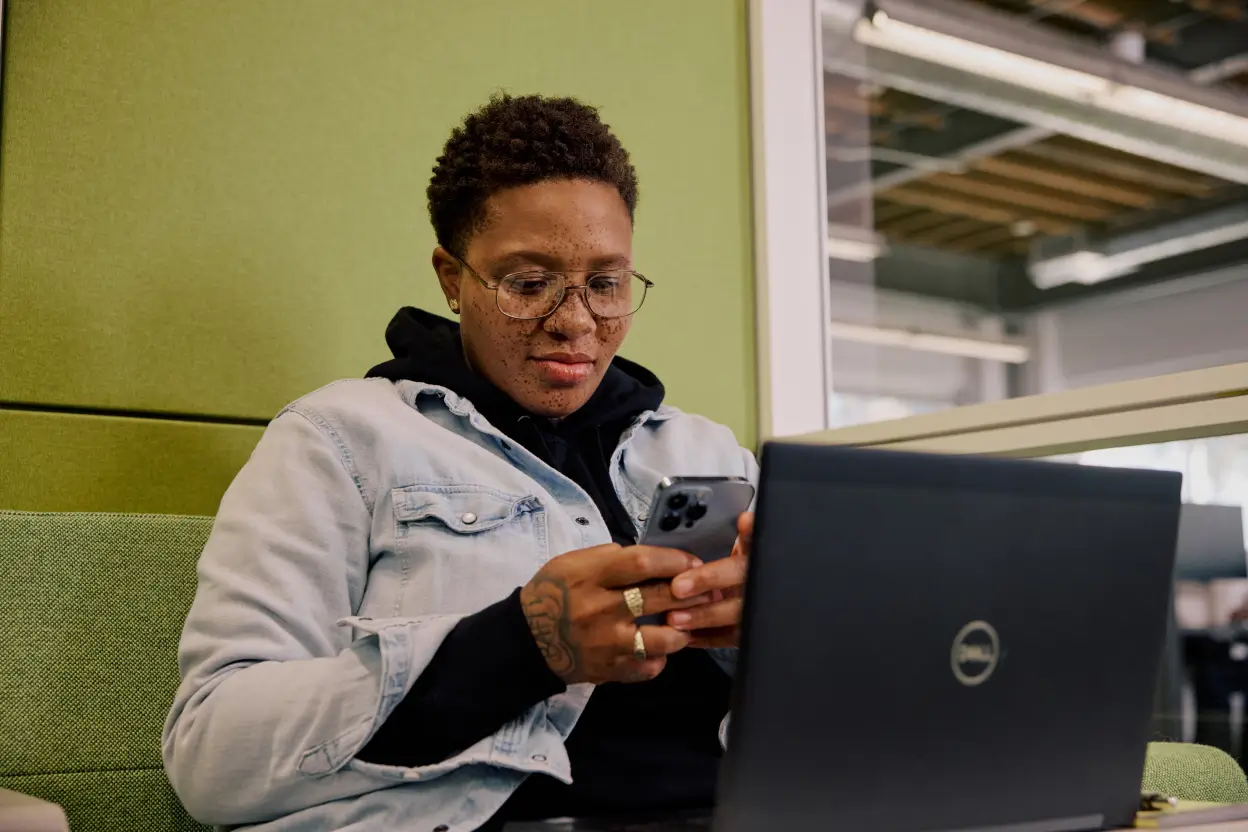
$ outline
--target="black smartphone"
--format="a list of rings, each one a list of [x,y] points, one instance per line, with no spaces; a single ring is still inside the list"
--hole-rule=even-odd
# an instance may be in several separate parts
[[[730,556],[738,535],[737,526],[739,516],[748,510],[754,499],[755,489],[750,481],[742,477],[674,477],[663,479],[657,487],[646,526],[640,542],[644,544],[681,550],[694,555],[706,563]],[[666,614],[646,615],[638,619],[638,624],[662,624]]]

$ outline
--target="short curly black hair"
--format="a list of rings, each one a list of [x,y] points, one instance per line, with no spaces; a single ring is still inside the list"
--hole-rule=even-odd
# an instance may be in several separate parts
[[[587,179],[616,187],[633,219],[638,197],[637,175],[626,150],[599,117],[597,109],[572,98],[498,94],[478,110],[468,115],[453,131],[435,165],[427,193],[429,211],[438,244],[461,256],[471,234],[485,219],[485,203],[492,194],[505,188],[558,179]]]

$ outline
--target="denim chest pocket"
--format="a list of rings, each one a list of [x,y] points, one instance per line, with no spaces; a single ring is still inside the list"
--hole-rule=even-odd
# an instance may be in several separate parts
[[[522,584],[548,559],[546,515],[536,496],[510,494],[480,485],[412,485],[392,489],[397,548],[403,560],[403,583],[407,585],[406,600],[419,606],[442,610],[469,609],[497,599],[497,591],[489,591],[489,585],[497,581],[501,589]],[[467,596],[485,591],[481,599]]]
[[[411,524],[438,525],[458,534],[476,534],[496,529],[529,509],[533,498],[510,495],[481,486],[434,486],[415,485],[393,489],[394,509],[400,535],[410,530]]]

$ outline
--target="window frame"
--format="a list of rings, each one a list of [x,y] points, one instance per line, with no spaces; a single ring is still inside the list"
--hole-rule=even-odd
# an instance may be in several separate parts
[[[1042,457],[1115,447],[1248,433],[1248,362],[1219,367],[957,408],[935,413],[884,422],[805,434],[794,440],[819,444],[840,444],[914,451],[988,454],[1019,457]]]

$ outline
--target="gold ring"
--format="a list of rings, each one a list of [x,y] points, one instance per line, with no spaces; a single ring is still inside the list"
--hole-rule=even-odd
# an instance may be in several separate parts
[[[630,613],[635,618],[643,616],[645,611],[644,606],[644,598],[641,589],[637,587],[632,587],[627,589],[623,593],[624,599]]]
[[[647,654],[643,636],[639,627],[635,632],[633,642],[634,640],[633,653],[635,658],[640,661],[647,660]]]

